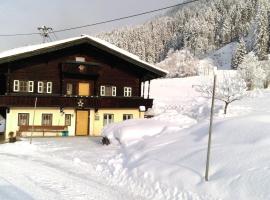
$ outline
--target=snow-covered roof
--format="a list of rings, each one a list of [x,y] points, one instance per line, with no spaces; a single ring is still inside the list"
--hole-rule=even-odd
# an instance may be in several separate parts
[[[88,43],[98,48],[113,54],[119,57],[140,67],[150,71],[159,75],[160,76],[164,76],[169,72],[159,68],[142,60],[137,56],[114,45],[98,38],[87,35],[83,35],[79,37],[75,37],[67,39],[46,43],[22,47],[9,50],[0,53],[0,64],[24,58],[49,52],[56,49],[58,50],[74,45],[82,43]]]

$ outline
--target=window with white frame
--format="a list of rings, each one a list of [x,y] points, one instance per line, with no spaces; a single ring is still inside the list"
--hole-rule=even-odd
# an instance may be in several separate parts
[[[46,90],[47,88],[47,93],[52,93],[52,82],[47,82],[47,87]]]
[[[130,87],[124,87],[124,96],[127,97],[131,97],[132,95],[132,88]]]
[[[28,81],[28,92],[34,92],[34,81]]]
[[[44,91],[44,82],[40,81],[38,81],[38,93],[43,93]]]
[[[112,96],[116,96],[116,87],[114,85],[112,88]]]
[[[14,80],[13,83],[13,91],[16,92],[34,92],[34,81],[17,80],[16,80]]]
[[[116,86],[101,86],[100,89],[100,96],[116,96],[117,94],[117,90]]]
[[[124,120],[133,119],[133,114],[123,114],[123,122]]]
[[[15,92],[19,92],[19,80],[14,80],[13,85],[13,91]]]
[[[52,89],[53,85],[52,82],[48,82],[38,81],[38,93],[52,93]]]
[[[114,122],[114,115],[112,114],[104,114],[103,119],[103,126],[107,126],[106,125]]]
[[[105,86],[101,86],[100,89],[100,96],[105,96]]]

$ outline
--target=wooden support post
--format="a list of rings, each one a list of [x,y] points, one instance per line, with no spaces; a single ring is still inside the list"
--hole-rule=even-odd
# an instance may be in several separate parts
[[[63,69],[62,64],[59,64],[58,69],[59,67],[60,81],[60,92],[61,96],[64,95],[63,90],[63,80],[64,82],[63,78],[62,67]],[[48,66],[48,61],[47,64]]]
[[[150,95],[150,79],[148,82],[148,94],[147,98],[149,99]]]
[[[6,92],[7,94],[10,93],[10,67],[8,67],[8,70],[6,76]]]
[[[95,79],[94,80],[94,84],[92,89],[93,93],[92,96],[98,96],[97,91],[97,86],[96,88],[97,84],[96,82],[98,81]]]
[[[145,85],[145,82],[142,82],[143,86],[142,98],[143,97],[144,98]]]
[[[216,86],[216,73],[214,76],[213,90],[212,95],[211,111],[210,118],[209,135],[208,140],[207,157],[206,166],[205,177],[205,181],[208,181],[209,179],[209,166],[210,158],[211,144],[212,128],[213,121],[214,107],[215,94]]]

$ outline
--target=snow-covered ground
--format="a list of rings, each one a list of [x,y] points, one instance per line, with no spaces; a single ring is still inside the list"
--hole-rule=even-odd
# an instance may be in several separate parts
[[[228,106],[228,116],[223,116],[223,106],[221,102],[216,101],[210,168],[210,182],[205,182],[204,177],[210,105],[208,100],[204,99],[195,91],[194,86],[200,83],[202,77],[192,77],[183,79],[162,79],[152,81],[151,90],[151,97],[155,97],[154,106],[152,112],[156,115],[153,119],[130,120],[120,123],[110,125],[104,129],[104,133],[112,139],[113,145],[103,146],[96,140],[85,138],[51,138],[35,139],[31,146],[28,141],[0,145],[0,199],[122,199],[215,200],[227,199],[260,200],[270,199],[270,158],[269,154],[270,146],[270,90],[253,92],[243,99]]]
[[[95,169],[98,161],[101,157],[104,159],[115,155],[120,147],[112,146],[105,147],[100,144],[97,139],[81,138],[46,138],[34,139],[32,144],[30,145],[28,140],[11,144],[4,144],[0,145],[0,200],[42,200],[55,199],[59,200],[63,199],[68,200],[84,200],[93,199],[97,200],[112,199],[118,200],[125,199],[145,199],[134,195],[124,188],[113,187],[108,185],[106,180],[102,177],[98,176]]]
[[[213,131],[210,171],[210,182],[204,182],[209,120],[209,103],[199,97],[192,87],[200,78],[195,77],[184,79],[166,79],[154,81],[152,85],[152,96],[156,97],[154,111],[158,116],[152,119],[126,122],[108,127],[104,130],[104,134],[110,137],[115,136],[122,144],[120,153],[99,165],[98,170],[106,176],[112,185],[123,185],[143,194],[150,199],[188,199],[192,200],[221,199],[239,199],[250,200],[258,199],[262,200],[270,199],[270,158],[269,154],[270,146],[270,91],[254,92],[240,101],[232,103],[228,109],[228,115],[224,116],[221,111],[223,105],[217,102]],[[128,137],[132,132],[134,126],[137,127],[136,131],[143,135],[139,140],[135,137]],[[196,123],[189,123],[193,120],[180,120],[187,114],[189,119],[196,120]],[[151,127],[152,123],[154,128],[158,127],[155,133]],[[150,134],[148,130],[152,130]]]

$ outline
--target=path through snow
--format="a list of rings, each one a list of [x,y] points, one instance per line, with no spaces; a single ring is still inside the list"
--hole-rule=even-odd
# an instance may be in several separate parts
[[[108,199],[112,200],[131,199],[143,199],[140,197],[131,195],[131,193],[121,188],[109,186],[104,179],[96,174],[95,165],[99,159],[109,156],[118,151],[117,147],[105,147],[97,143],[97,141],[86,138],[63,138],[45,139],[34,139],[34,144],[30,145],[28,141],[18,142],[14,144],[8,144],[0,145],[0,200],[7,200],[58,199],[72,200],[87,199],[104,200]]]

